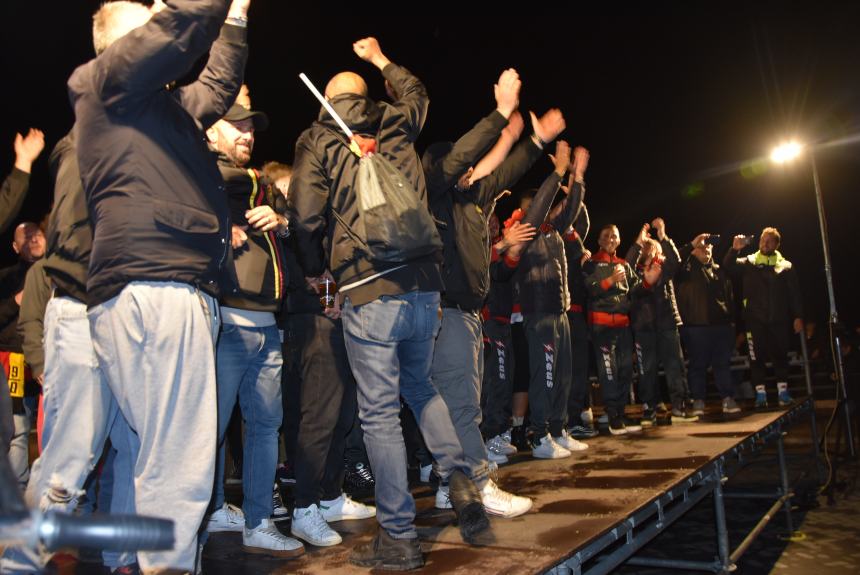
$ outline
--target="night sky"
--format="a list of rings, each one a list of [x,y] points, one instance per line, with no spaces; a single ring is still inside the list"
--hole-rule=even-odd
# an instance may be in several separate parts
[[[516,67],[522,79],[521,111],[561,107],[568,124],[562,138],[591,149],[587,201],[595,227],[611,222],[619,224],[625,250],[644,221],[664,216],[668,232],[680,246],[702,231],[723,234],[715,255],[720,259],[732,234],[757,232],[766,225],[778,226],[783,234],[782,253],[799,268],[808,318],[826,321],[827,301],[809,156],[788,167],[773,167],[765,161],[770,149],[787,136],[820,143],[848,140],[860,132],[860,5],[853,3],[810,3],[795,9],[787,2],[694,2],[602,3],[598,10],[571,3],[522,3],[519,10],[502,12],[500,3],[479,10],[448,3],[305,3],[304,8],[283,0],[253,0],[250,22],[251,55],[246,74],[254,106],[270,114],[271,128],[257,136],[256,163],[272,159],[291,162],[295,138],[315,117],[319,107],[296,76],[303,71],[321,87],[336,72],[350,68],[366,77],[373,97],[384,97],[381,74],[351,53],[352,40],[375,35],[389,59],[407,67],[425,82],[431,95],[430,115],[418,146],[456,138],[494,108],[492,85],[503,68]],[[0,129],[0,162],[6,171],[13,161],[13,134],[33,125],[45,130],[49,148],[73,125],[64,82],[75,67],[91,57],[90,16],[99,3],[88,0],[49,2],[4,0],[2,10],[5,25],[2,37],[7,104]],[[860,304],[854,288],[860,181],[860,144],[827,145],[816,152],[830,228],[837,302],[842,320],[852,326],[860,322]],[[49,210],[46,151],[36,165],[24,217],[39,219]],[[542,159],[517,189],[536,187],[552,166]],[[500,215],[505,218],[513,207],[503,204]],[[7,264],[11,247],[0,255]],[[586,244],[596,247],[594,234]]]

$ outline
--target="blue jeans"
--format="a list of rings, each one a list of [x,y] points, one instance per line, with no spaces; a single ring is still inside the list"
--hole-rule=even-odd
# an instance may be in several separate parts
[[[358,389],[359,414],[370,461],[376,480],[377,518],[382,528],[395,538],[418,538],[414,524],[415,504],[408,488],[406,451],[399,416],[401,394],[413,412],[427,444],[437,463],[440,476],[446,478],[457,468],[468,475],[470,471],[446,406],[431,381],[430,375],[434,344],[440,325],[440,298],[438,292],[412,292],[396,296],[385,296],[360,306],[353,306],[347,296],[342,314],[347,351]]]
[[[273,483],[277,465],[278,447],[278,434],[283,418],[281,391],[282,354],[279,333],[276,325],[259,328],[245,327],[224,323],[218,340],[216,360],[217,370],[219,451],[216,472],[213,503],[216,509],[224,504],[224,437],[238,395],[245,427],[243,450],[243,508],[247,528],[253,528],[271,516]]]

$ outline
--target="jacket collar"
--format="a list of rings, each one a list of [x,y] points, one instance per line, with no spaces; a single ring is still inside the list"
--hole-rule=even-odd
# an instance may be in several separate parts
[[[625,260],[616,256],[615,255],[611,256],[601,248],[597,253],[592,256],[591,260],[595,262],[610,263],[624,263]]]

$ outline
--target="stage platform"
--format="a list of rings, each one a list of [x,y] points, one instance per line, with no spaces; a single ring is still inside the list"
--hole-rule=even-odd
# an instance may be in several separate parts
[[[512,519],[491,518],[495,542],[485,547],[472,547],[462,543],[452,512],[434,509],[434,489],[418,483],[413,489],[418,509],[417,522],[426,561],[423,573],[542,574],[557,568],[559,573],[608,573],[699,501],[718,490],[717,499],[722,500],[721,479],[740,466],[769,441],[778,442],[782,454],[781,437],[795,421],[809,417],[812,402],[804,400],[793,407],[762,412],[747,411],[728,420],[719,413],[710,413],[697,423],[658,426],[621,437],[602,435],[588,441],[590,448],[567,459],[547,461],[520,454],[499,469],[499,484],[505,489],[534,499],[533,509],[526,515]],[[344,544],[329,548],[308,547],[305,556],[289,561],[243,553],[240,533],[213,533],[204,553],[204,573],[326,573],[367,573],[365,569],[351,567],[346,559],[353,546],[371,538],[377,527],[375,519],[331,524],[344,537]],[[729,565],[727,537],[719,554],[716,529],[714,538],[703,542],[703,559],[723,555],[722,565]],[[775,494],[780,482],[780,467],[774,464]],[[715,573],[721,569],[720,560],[711,564]]]

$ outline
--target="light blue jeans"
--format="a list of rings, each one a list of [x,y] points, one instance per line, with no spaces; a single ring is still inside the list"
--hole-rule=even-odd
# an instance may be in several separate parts
[[[131,282],[115,297],[90,309],[88,314],[98,362],[122,412],[140,442],[134,466],[135,510],[142,515],[172,519],[175,524],[175,544],[173,550],[138,552],[138,562],[144,572],[170,568],[193,572],[197,554],[198,532],[211,498],[216,455],[217,411],[215,360],[215,343],[220,323],[217,301],[190,285],[176,282],[140,282]]]
[[[243,510],[247,527],[254,528],[264,519],[269,518],[272,512],[272,494],[278,454],[278,434],[283,418],[281,391],[282,353],[278,329],[276,325],[259,328],[245,327],[224,323],[217,344],[218,430],[219,448],[213,500],[216,510],[224,504],[224,436],[238,395],[245,426],[243,448]]]
[[[438,292],[412,292],[397,296],[385,296],[360,306],[353,306],[347,297],[343,307],[342,318],[349,361],[357,383],[359,414],[369,458],[376,480],[377,518],[382,528],[395,538],[418,538],[414,524],[415,504],[408,487],[406,451],[399,416],[401,395],[413,412],[430,451],[436,460],[440,476],[446,478],[457,468],[468,475],[470,471],[452,423],[447,407],[431,381],[430,375],[434,344],[440,325],[440,300]]]

